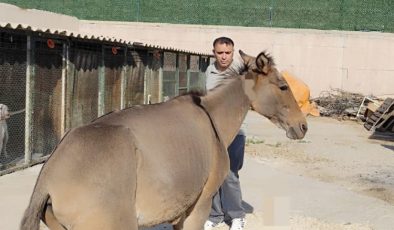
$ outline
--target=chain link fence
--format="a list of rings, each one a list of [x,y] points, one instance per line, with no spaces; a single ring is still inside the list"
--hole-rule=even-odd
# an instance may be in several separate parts
[[[176,96],[177,94],[177,77],[176,79],[177,71],[176,67],[177,63],[177,57],[176,53],[165,52],[164,54],[163,75],[163,98],[165,101],[172,97]]]
[[[203,90],[205,81],[204,72],[211,58],[207,56],[157,49],[90,40],[76,39],[20,30],[0,29],[0,104],[7,105],[11,114],[10,118],[0,121],[0,141],[4,142],[0,150],[0,175],[4,174],[17,168],[46,160],[62,137],[69,129],[86,124],[98,117],[112,111],[139,104],[158,103],[194,89]]]
[[[102,0],[78,1],[48,0],[31,1],[27,0],[3,0],[2,2],[13,4],[26,8],[35,8],[75,16],[80,19],[95,20],[122,21],[150,22],[184,24],[221,25],[265,27],[300,28],[306,28],[328,30],[371,31],[394,32],[394,1],[388,0],[330,0],[326,1],[306,0],[252,0],[240,1],[218,0],[192,0],[188,1],[178,0],[169,1],[161,0],[133,0],[129,1],[119,0],[106,1]]]
[[[148,70],[149,70],[146,76],[146,83],[147,89],[146,87],[147,94],[146,103],[151,104],[157,103],[162,101],[163,99],[162,91],[161,86],[162,74],[161,76],[160,70],[162,66],[163,56],[162,58],[163,52],[159,51],[160,50],[156,50],[148,53],[149,57]]]
[[[129,51],[128,59],[127,64],[128,73],[126,79],[126,92],[125,101],[126,107],[137,104],[143,104],[145,96],[144,94],[145,80],[145,70],[148,63],[148,54],[147,50],[138,49],[134,49]]]
[[[69,75],[68,78],[68,103],[69,105],[68,127],[76,127],[85,124],[98,116],[98,103],[99,81],[99,74],[102,57],[102,49],[100,44],[98,44],[80,41],[75,41],[70,44],[70,66],[68,70]]]
[[[33,77],[31,82],[31,86],[33,98],[31,99],[32,105],[32,121],[31,130],[26,130],[31,133],[32,151],[32,157],[35,158],[50,154],[52,150],[60,139],[61,137],[61,109],[61,93],[62,62],[62,41],[50,40],[54,42],[54,47],[48,47],[46,39],[35,39],[33,46],[33,64],[34,68],[33,73]]]
[[[0,122],[0,130],[4,131],[0,133],[0,141],[2,144],[3,149],[0,149],[0,171],[12,166],[15,166],[24,156],[25,126],[25,114],[26,82],[26,37],[20,34],[12,33],[5,31],[0,31],[0,104],[8,105],[7,106],[11,115],[9,119]],[[6,131],[8,134],[6,139]]]
[[[104,48],[104,59],[105,75],[104,79],[105,79],[104,103],[105,107],[104,110],[104,114],[108,113],[112,111],[121,109],[121,83],[123,66],[126,53],[126,49],[114,46],[108,46]]]

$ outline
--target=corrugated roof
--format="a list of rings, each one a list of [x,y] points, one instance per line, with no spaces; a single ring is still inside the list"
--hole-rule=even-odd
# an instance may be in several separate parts
[[[97,40],[105,42],[119,43],[137,47],[143,47],[153,49],[159,49],[163,50],[209,56],[209,54],[200,53],[183,50],[172,47],[164,47],[157,45],[138,42],[112,37],[105,36],[98,34],[85,33],[79,29],[80,21],[75,17],[40,10],[30,9],[24,9],[10,4],[0,3],[0,28],[17,29],[37,32],[41,32],[56,35],[74,38],[94,40]]]
[[[170,51],[185,53],[193,54],[198,55],[209,56],[213,56],[210,54],[202,53],[198,52],[194,52],[186,50],[173,48],[174,47],[166,47],[157,45],[141,43],[142,42],[133,42],[132,45],[136,47],[141,47],[153,49],[158,49]]]
[[[110,42],[115,42],[117,43],[130,44],[131,46],[132,42],[130,41],[126,41],[122,39],[113,38],[100,35],[82,33],[80,32],[76,32],[64,30],[60,30],[47,28],[43,27],[36,27],[25,24],[8,23],[4,23],[0,22],[0,28],[16,29],[32,31],[37,32],[41,32],[50,34],[57,35],[74,38],[88,39],[95,40]]]

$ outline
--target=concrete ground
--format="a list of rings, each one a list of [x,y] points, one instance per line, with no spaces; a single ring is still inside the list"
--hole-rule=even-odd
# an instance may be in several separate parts
[[[254,112],[250,112],[247,117],[248,126],[248,142],[246,150],[246,160],[240,175],[244,201],[253,207],[253,212],[247,215],[247,224],[246,229],[258,230],[263,229],[296,229],[355,229],[359,230],[366,229],[388,230],[393,229],[394,223],[394,149],[394,143],[389,141],[368,140],[369,134],[359,123],[349,121],[343,122],[328,118],[308,118],[309,131],[304,140],[298,141],[287,140],[285,133]],[[41,166],[37,165],[31,168],[0,177],[0,229],[9,230],[18,229],[19,222],[28,203],[29,198]],[[168,225],[162,225],[152,229],[158,230],[171,229]],[[222,227],[217,229],[228,229],[228,227]]]

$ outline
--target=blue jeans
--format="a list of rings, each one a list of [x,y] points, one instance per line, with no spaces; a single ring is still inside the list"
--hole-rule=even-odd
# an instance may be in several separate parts
[[[216,194],[214,196],[212,202],[212,206],[210,215],[209,220],[215,223],[231,220],[235,218],[245,218],[245,212],[242,206],[242,197],[240,185],[238,171],[243,167],[244,153],[245,143],[246,137],[243,135],[237,135],[233,141],[228,148],[228,152],[230,161],[230,171],[228,175]]]

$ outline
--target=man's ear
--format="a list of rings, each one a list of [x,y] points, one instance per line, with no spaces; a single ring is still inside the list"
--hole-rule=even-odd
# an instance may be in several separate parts
[[[256,58],[245,53],[241,50],[239,50],[239,53],[244,62],[244,63],[248,70],[251,70],[256,69]]]

